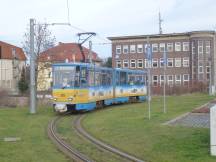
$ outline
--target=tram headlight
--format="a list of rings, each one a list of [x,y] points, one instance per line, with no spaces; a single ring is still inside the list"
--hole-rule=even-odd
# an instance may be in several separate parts
[[[73,99],[73,97],[68,97],[68,101],[72,101]]]

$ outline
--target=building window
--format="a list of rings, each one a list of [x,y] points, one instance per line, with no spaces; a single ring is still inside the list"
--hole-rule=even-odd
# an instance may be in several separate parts
[[[137,62],[137,68],[143,68],[143,60],[142,59],[138,59]]]
[[[198,54],[203,54],[203,41],[198,41]]]
[[[175,42],[175,51],[181,51],[181,42]]]
[[[152,52],[158,52],[158,44],[154,43],[156,44],[152,44]]]
[[[117,68],[121,68],[121,61],[119,60],[116,61],[116,66]]]
[[[169,67],[173,67],[173,58],[168,58],[167,61],[167,66]]]
[[[136,60],[132,59],[134,60],[130,60],[130,68],[136,68]]]
[[[189,58],[188,57],[184,57],[183,60],[183,67],[189,67]]]
[[[206,66],[206,73],[210,73],[210,66]]]
[[[162,58],[160,58],[160,67],[164,67],[164,59]]]
[[[129,64],[128,60],[123,60],[123,67],[125,68],[129,68]]]
[[[173,43],[167,43],[167,51],[169,52],[173,52]]]
[[[175,58],[175,67],[181,67],[181,58]]]
[[[136,46],[134,45],[130,45],[130,53],[136,53]]]
[[[195,46],[193,41],[192,43],[192,53],[194,56],[195,52]]]
[[[121,54],[121,45],[117,45],[116,48],[116,54]]]
[[[152,62],[152,66],[153,68],[157,68],[158,66],[158,59],[153,59]]]
[[[152,78],[153,82],[153,86],[157,86],[158,84],[158,76],[157,75],[153,75]]]
[[[137,47],[137,53],[143,53],[143,45],[142,44],[138,44]]]
[[[199,66],[199,73],[203,73],[203,66]]]
[[[124,54],[128,54],[129,48],[128,50],[128,45],[123,45],[123,52]]]
[[[151,61],[150,61],[146,59],[145,60],[145,68],[150,68],[151,66]]]
[[[189,74],[185,74],[184,73],[183,78],[184,83],[185,81],[189,81]]]
[[[205,41],[205,43],[206,47],[205,45],[206,50],[206,54],[210,54],[210,41]]]
[[[165,50],[165,43],[160,43],[160,52],[164,52]]]
[[[175,84],[177,85],[181,85],[181,75],[175,75]]]
[[[203,69],[203,63],[201,61],[197,64],[199,65],[199,70],[198,68],[199,73],[203,73],[204,72]]]
[[[173,85],[173,75],[168,75],[167,77],[168,85]]]
[[[189,51],[189,42],[183,42],[183,51]]]
[[[161,86],[164,82],[164,75],[160,75],[160,84]]]

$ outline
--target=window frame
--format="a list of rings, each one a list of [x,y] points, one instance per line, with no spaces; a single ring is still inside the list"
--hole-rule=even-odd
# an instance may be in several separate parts
[[[182,59],[180,58],[175,58],[175,68],[176,67],[181,67],[182,65]],[[179,62],[180,64],[181,65],[177,65],[176,63]]]
[[[152,52],[158,52],[158,43],[153,43],[152,46]]]
[[[183,57],[183,67],[189,67],[190,66],[190,62],[189,57]]]
[[[181,52],[181,42],[175,42],[175,52]]]
[[[130,53],[136,53],[136,45],[135,44],[132,44],[130,45]],[[132,47],[134,47],[132,48]],[[134,49],[133,49],[134,48]]]
[[[190,50],[189,46],[189,42],[183,42],[183,51],[189,51]]]
[[[138,67],[136,65],[136,60],[135,59],[131,59],[130,61],[130,68],[136,69],[134,68]],[[135,61],[134,62],[135,67],[132,67],[131,65],[134,63],[131,61]]]
[[[137,53],[143,53],[143,44],[137,44]],[[141,51],[138,50],[141,49]]]
[[[152,61],[152,68],[158,68],[158,59],[157,58],[153,58]],[[154,64],[155,62],[157,66],[154,66]]]
[[[127,45],[123,45],[123,54],[128,54],[129,52],[129,46]],[[127,52],[124,51],[127,49]]]
[[[173,67],[173,58],[168,58],[167,61],[167,67]],[[169,66],[169,60],[171,60],[172,64],[172,66]]]
[[[166,43],[160,43],[159,46],[159,50],[160,52],[164,52],[166,48]],[[163,49],[163,50],[162,51],[162,49]]]
[[[129,67],[129,61],[125,59],[123,61],[123,68],[130,68]],[[127,67],[125,65],[126,61],[127,63]]]
[[[121,53],[121,45],[116,45],[116,50],[116,55],[120,55]],[[119,49],[119,52],[117,52],[118,51]]]
[[[116,60],[116,68],[121,68],[122,66],[121,60]],[[120,67],[118,66],[119,64],[120,61]]]
[[[181,74],[177,74],[176,76],[175,74],[175,84],[177,85],[181,85]],[[180,76],[180,79],[178,81],[177,76]]]
[[[167,43],[167,52],[173,52],[173,43]],[[171,47],[170,49],[168,48]]]

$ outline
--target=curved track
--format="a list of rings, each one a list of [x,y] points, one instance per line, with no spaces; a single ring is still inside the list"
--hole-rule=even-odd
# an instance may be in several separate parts
[[[90,141],[100,149],[103,150],[105,150],[120,156],[126,160],[136,162],[144,162],[143,160],[139,159],[136,157],[124,152],[117,149],[112,146],[109,145],[104,143],[101,141],[100,141],[93,137],[85,131],[81,125],[81,121],[84,116],[85,115],[81,115],[77,117],[74,122],[74,127],[76,130],[78,134],[79,134],[86,139]]]
[[[48,131],[48,135],[51,140],[57,145],[58,149],[68,156],[71,159],[77,162],[91,162],[93,161],[89,159],[89,158],[84,155],[80,153],[75,149],[73,148],[63,140],[60,138],[56,132],[56,125],[57,121],[63,116],[60,116],[56,117],[49,123],[47,131]]]

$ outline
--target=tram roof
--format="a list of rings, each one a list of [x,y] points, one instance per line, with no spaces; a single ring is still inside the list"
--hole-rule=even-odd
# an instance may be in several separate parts
[[[118,71],[130,72],[135,73],[133,72],[138,73],[146,73],[146,70],[136,70],[128,69],[114,68],[115,69],[106,67],[95,66],[96,68],[100,69],[109,70],[114,70],[114,69]],[[94,65],[95,64],[85,63],[55,63],[51,65],[54,66],[78,66],[89,67],[94,66]]]

